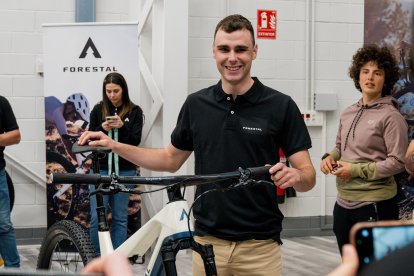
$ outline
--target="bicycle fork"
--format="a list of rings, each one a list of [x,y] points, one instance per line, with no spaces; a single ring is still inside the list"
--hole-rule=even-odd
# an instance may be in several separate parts
[[[203,260],[206,276],[216,276],[217,273],[214,256],[213,247],[211,244],[201,245],[203,244],[198,243],[192,238],[184,238],[170,243],[162,246],[161,251],[162,258],[166,275],[169,276],[177,276],[176,263],[176,256],[179,250],[186,249],[191,249],[199,254]]]

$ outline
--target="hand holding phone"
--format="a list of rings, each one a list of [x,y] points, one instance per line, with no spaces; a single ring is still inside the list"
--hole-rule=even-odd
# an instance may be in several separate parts
[[[341,167],[338,163],[338,162],[334,163],[331,164],[332,168],[331,172],[335,172],[336,171]]]
[[[356,224],[351,228],[350,237],[351,242],[355,247],[358,253],[359,263],[359,269],[361,269],[372,263],[377,262],[393,252],[401,249],[414,242],[414,224],[410,221],[397,220],[393,221],[361,222]]]

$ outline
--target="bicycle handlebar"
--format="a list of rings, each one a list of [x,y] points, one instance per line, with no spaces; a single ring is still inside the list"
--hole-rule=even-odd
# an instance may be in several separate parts
[[[63,183],[80,184],[110,184],[115,181],[124,184],[142,184],[164,186],[174,184],[185,186],[191,186],[199,184],[209,181],[216,181],[234,179],[239,179],[243,181],[259,178],[269,177],[269,170],[271,166],[266,166],[241,169],[240,167],[238,171],[214,174],[198,175],[187,175],[169,176],[153,177],[131,176],[118,176],[114,175],[108,176],[104,176],[97,174],[87,174],[65,173],[53,173],[51,179],[50,183],[55,184]]]

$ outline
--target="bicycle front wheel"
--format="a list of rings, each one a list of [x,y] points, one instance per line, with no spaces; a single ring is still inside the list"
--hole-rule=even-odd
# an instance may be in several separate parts
[[[50,227],[46,234],[41,246],[38,259],[37,266],[38,269],[47,269],[64,272],[80,272],[84,266],[96,257],[95,250],[87,232],[82,226],[72,221],[65,220],[56,223]]]

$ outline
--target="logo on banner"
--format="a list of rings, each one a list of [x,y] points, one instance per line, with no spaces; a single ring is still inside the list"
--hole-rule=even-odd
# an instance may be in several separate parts
[[[64,73],[79,73],[100,72],[116,72],[117,70],[115,66],[65,66],[62,68]],[[102,58],[101,55],[98,50],[91,38],[89,37],[79,57],[79,59],[85,59],[85,58],[88,54],[92,52],[93,56],[96,58]]]
[[[276,10],[257,10],[257,38],[274,39],[276,39],[276,25],[277,15]]]
[[[101,58],[101,56],[95,45],[90,37],[89,38],[86,43],[83,50],[82,51],[81,56],[80,54],[79,58],[85,58],[87,54],[89,49],[91,49],[95,58]]]

